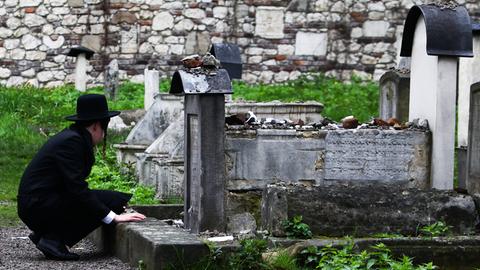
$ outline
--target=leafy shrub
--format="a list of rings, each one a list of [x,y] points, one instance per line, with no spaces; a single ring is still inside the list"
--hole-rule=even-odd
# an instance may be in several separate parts
[[[270,262],[271,267],[276,270],[296,270],[301,269],[297,266],[296,261],[297,260],[293,257],[289,255],[287,251],[283,250],[284,251],[279,251],[279,252],[275,258]]]
[[[233,95],[235,99],[242,99],[263,102],[278,100],[285,102],[308,101],[318,101],[324,105],[324,110],[322,115],[337,121],[348,115],[353,115],[362,122],[369,121],[371,117],[378,116],[378,110],[379,88],[377,84],[373,82],[363,82],[359,78],[353,77],[350,82],[344,83],[333,78],[319,74],[303,76],[296,80],[293,80],[282,84],[270,85],[261,84],[257,85],[251,85],[241,82],[233,82],[234,91]]]
[[[116,163],[113,151],[110,147],[104,160],[102,157],[100,151],[97,151],[96,163],[92,168],[89,178],[87,180],[90,188],[95,189],[114,190],[133,194],[130,204],[156,204],[160,202],[155,197],[155,189],[151,187],[141,185],[136,182],[135,176],[132,168],[125,166],[120,166]]]
[[[267,246],[267,242],[265,240],[257,239],[245,239],[240,241],[241,246],[240,250],[232,255],[229,260],[229,269],[236,270],[252,270],[269,269],[269,265],[263,261],[262,257],[262,253],[266,250]]]
[[[291,238],[295,238],[308,239],[312,238],[312,233],[310,229],[309,225],[302,222],[303,217],[301,216],[294,216],[292,220],[286,220],[283,222],[283,226],[285,230],[288,237]]]
[[[441,221],[438,221],[434,223],[433,224],[422,227],[420,230],[422,236],[433,237],[443,236],[449,233],[451,226],[448,226],[445,222]]]
[[[356,269],[360,270],[377,269],[418,270],[426,270],[435,269],[438,268],[431,263],[424,264],[419,266],[414,265],[411,258],[404,256],[399,260],[392,257],[391,251],[382,243],[373,246],[371,251],[367,251],[355,252],[353,242],[351,242],[340,249],[329,246],[319,249],[313,246],[307,248],[301,251],[297,260],[301,266],[311,269]]]

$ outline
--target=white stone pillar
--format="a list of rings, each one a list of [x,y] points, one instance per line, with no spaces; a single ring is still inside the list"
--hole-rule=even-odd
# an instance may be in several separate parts
[[[160,93],[159,92],[159,71],[155,70],[156,69],[150,70],[147,67],[144,71],[145,83],[144,102],[144,106],[145,110],[149,110],[147,109],[153,104],[155,96]]]
[[[460,58],[459,63],[458,97],[458,128],[457,141],[459,147],[466,147],[468,138],[469,113],[470,101],[470,88],[472,84],[480,81],[480,33],[476,33],[473,38],[473,46],[474,58]]]
[[[409,121],[418,118],[423,118],[428,120],[432,136],[432,144],[431,187],[438,189],[453,189],[455,120],[456,92],[457,62],[457,57],[439,56],[433,56],[427,55],[426,48],[426,41],[427,37],[425,23],[423,17],[420,17],[417,23],[413,42],[411,62],[410,94],[409,111]]]
[[[86,58],[86,54],[82,53],[78,55],[76,60],[75,75],[75,87],[78,91],[82,92],[86,92],[87,74],[87,66],[88,62]]]

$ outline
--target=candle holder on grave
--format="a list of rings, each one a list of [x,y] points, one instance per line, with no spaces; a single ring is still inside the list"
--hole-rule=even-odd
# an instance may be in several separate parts
[[[411,57],[409,112],[409,121],[418,118],[427,119],[432,133],[432,158],[430,180],[432,188],[441,189],[453,189],[456,96],[457,70],[458,57],[472,57],[472,28],[468,12],[464,6],[430,4],[413,6],[408,13],[405,23],[400,56]]]
[[[185,95],[184,105],[185,125],[185,150],[184,158],[185,172],[184,223],[187,229],[195,233],[208,230],[221,232],[225,231],[224,197],[225,183],[225,163],[224,140],[225,112],[225,94],[232,94],[231,81],[228,72],[223,68],[209,74],[186,70],[179,70],[174,73],[171,85],[170,94]]]

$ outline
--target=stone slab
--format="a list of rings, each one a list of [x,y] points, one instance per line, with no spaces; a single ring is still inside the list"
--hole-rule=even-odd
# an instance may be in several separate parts
[[[442,220],[452,227],[452,232],[459,234],[470,234],[474,232],[479,219],[474,199],[470,196],[449,191],[435,190],[406,189],[397,185],[376,183],[360,184],[353,182],[338,182],[323,186],[305,187],[297,185],[270,185],[264,190],[262,200],[262,227],[275,235],[283,235],[283,228],[281,222],[296,215],[302,215],[305,223],[309,225],[314,235],[335,236],[353,235],[358,236],[367,236],[377,233],[398,233],[404,235],[417,235],[419,228]]]
[[[265,38],[274,39],[279,39],[284,37],[284,8],[272,7],[262,6],[257,8],[256,13],[255,21],[256,25],[255,30],[255,35]]]
[[[195,235],[190,233],[185,230],[167,224],[154,218],[147,218],[146,221],[133,223],[122,223],[115,226],[105,226],[101,227],[92,233],[90,237],[97,246],[106,252],[112,253],[123,261],[128,263],[134,267],[138,267],[141,260],[148,270],[176,269],[178,267],[187,267],[192,266],[209,253],[207,245]]]
[[[325,167],[325,180],[366,180],[400,182],[416,182],[415,186],[420,187],[428,187],[428,183],[429,173],[427,165],[429,162],[429,149],[428,151],[429,137],[423,132],[409,132],[390,130],[381,131],[379,130],[340,130],[333,132],[329,132],[326,138]]]
[[[325,56],[327,52],[328,39],[328,35],[325,33],[298,32],[297,32],[296,36],[295,51],[295,55],[306,55],[321,56]]]

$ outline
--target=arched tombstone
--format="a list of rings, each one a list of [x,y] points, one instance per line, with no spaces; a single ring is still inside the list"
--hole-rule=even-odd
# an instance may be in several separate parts
[[[438,189],[453,189],[455,122],[456,98],[457,65],[458,57],[472,57],[472,30],[469,14],[463,6],[450,7],[432,4],[414,6],[410,9],[405,23],[400,56],[411,56],[409,119],[422,118],[427,119],[432,133],[432,142],[431,187]]]
[[[408,121],[409,94],[410,84],[410,71],[406,69],[397,69],[389,71],[382,75],[379,81],[380,89],[380,118],[384,119],[388,119],[392,117],[396,118],[403,122]]]
[[[458,170],[458,176],[459,188],[463,188],[466,189],[466,180],[467,168],[466,164],[467,160],[468,131],[470,107],[470,88],[472,84],[480,81],[480,23],[472,23],[473,43],[473,48],[474,58],[461,58],[459,62],[458,91],[458,110],[457,139],[458,149],[457,147]]]
[[[174,73],[169,93],[177,95],[184,95],[184,120],[185,124],[184,135],[184,166],[185,170],[184,223],[187,229],[195,233],[207,230],[212,231],[216,230],[220,232],[225,231],[224,195],[225,191],[225,156],[224,141],[225,111],[225,94],[232,94],[231,82],[228,72],[224,69],[219,69],[213,74],[194,73],[187,70],[179,70]]]

